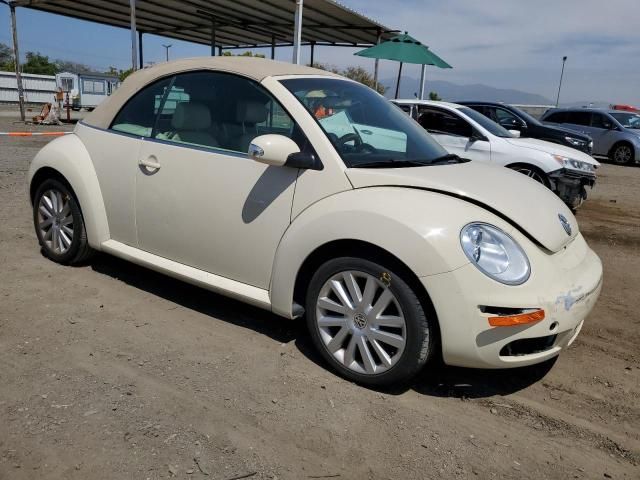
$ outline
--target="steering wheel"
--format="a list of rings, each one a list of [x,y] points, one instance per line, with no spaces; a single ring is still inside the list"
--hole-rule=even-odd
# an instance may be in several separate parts
[[[377,153],[377,149],[371,145],[363,142],[359,134],[355,133],[348,133],[337,139],[337,146],[341,149],[346,143],[350,141],[354,141],[354,147],[357,152],[362,152],[364,151],[372,153]]]

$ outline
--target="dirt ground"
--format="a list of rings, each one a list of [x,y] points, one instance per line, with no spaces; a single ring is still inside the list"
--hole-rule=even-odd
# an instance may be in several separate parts
[[[29,161],[48,138],[0,138],[0,437],[0,479],[108,479],[205,478],[213,480],[339,478],[347,479],[542,478],[639,479],[640,471],[640,168],[603,165],[596,190],[578,214],[581,229],[605,265],[604,292],[576,342],[554,363],[520,370],[480,371],[429,365],[408,389],[378,392],[351,384],[326,370],[312,349],[302,324],[280,318],[102,254],[80,268],[61,267],[43,258],[37,247],[24,180]],[[0,119],[0,131],[22,129],[7,115]]]

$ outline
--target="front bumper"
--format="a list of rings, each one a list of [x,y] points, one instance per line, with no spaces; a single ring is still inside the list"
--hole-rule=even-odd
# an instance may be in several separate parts
[[[533,255],[529,254],[532,270],[531,278],[521,286],[506,286],[492,280],[480,272],[475,266],[468,264],[454,271],[421,279],[434,304],[440,327],[444,362],[450,365],[477,368],[507,368],[535,364],[553,357],[571,344],[578,334],[585,318],[591,311],[601,291],[603,274],[601,261],[579,234],[572,243],[556,254],[548,255],[538,249]],[[488,322],[489,313],[482,313],[486,306],[496,309],[545,309],[545,319],[536,323],[505,327],[491,327]]]
[[[593,188],[596,181],[596,175],[563,168],[549,173],[549,177],[552,183],[552,189],[562,200],[566,204],[571,208],[578,208],[587,197],[586,187]]]

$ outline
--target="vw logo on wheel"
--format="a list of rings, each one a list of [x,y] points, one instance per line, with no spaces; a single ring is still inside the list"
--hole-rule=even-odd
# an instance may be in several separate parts
[[[367,323],[367,319],[365,315],[361,313],[356,313],[354,316],[353,320],[356,327],[360,329],[364,329],[366,327]]]
[[[558,213],[558,217],[562,226],[567,234],[568,235],[570,236],[572,232],[572,228],[571,225],[564,215]]]

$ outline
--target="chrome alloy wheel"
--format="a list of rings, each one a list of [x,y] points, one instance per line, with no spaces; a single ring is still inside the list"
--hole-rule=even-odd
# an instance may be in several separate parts
[[[57,190],[51,189],[43,193],[39,200],[38,209],[38,217],[37,221],[41,237],[47,248],[55,254],[64,254],[71,246],[73,239],[74,232],[73,217],[68,196]]]
[[[546,185],[546,182],[544,178],[540,173],[533,169],[525,167],[514,167],[513,169],[518,172],[523,174],[544,185]]]
[[[352,371],[363,374],[379,374],[394,366],[400,358],[406,345],[406,322],[398,300],[389,288],[384,278],[378,279],[371,275],[360,271],[345,271],[336,274],[326,281],[320,290],[316,305],[316,320],[322,342],[330,354],[339,362]]]
[[[625,145],[621,145],[616,148],[614,152],[613,157],[614,161],[619,164],[625,164],[631,161],[632,155],[632,151],[630,147]]]

